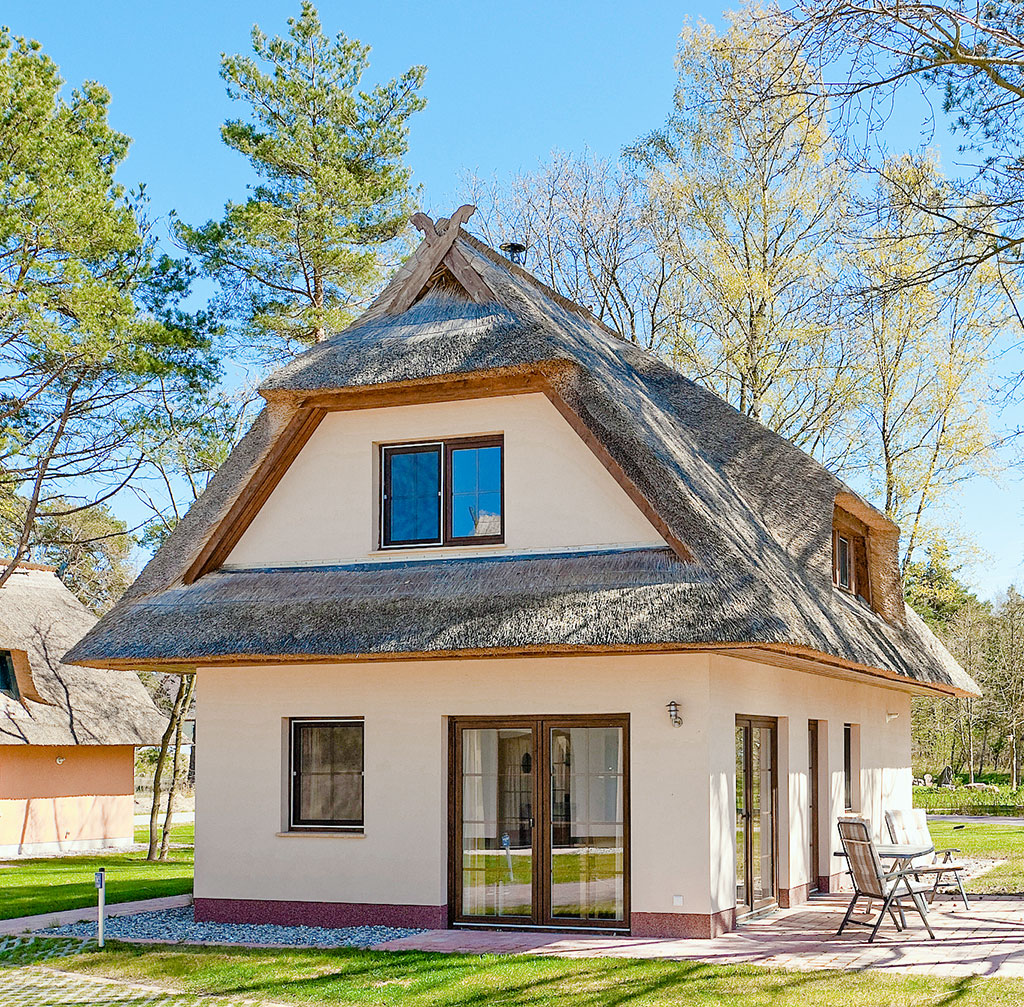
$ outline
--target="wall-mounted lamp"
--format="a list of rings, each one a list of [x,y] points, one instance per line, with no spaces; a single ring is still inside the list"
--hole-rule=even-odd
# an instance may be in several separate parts
[[[886,722],[887,724],[894,720],[896,720],[899,716],[899,712],[886,712]]]
[[[65,762],[65,757],[61,756],[57,756],[59,757],[56,757],[56,763],[57,765],[61,765]]]
[[[684,724],[679,712],[679,705],[677,701],[672,700],[666,706],[671,724],[675,727],[680,727]]]

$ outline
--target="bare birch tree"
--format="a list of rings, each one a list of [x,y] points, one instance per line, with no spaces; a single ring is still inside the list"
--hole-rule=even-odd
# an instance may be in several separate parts
[[[922,285],[901,282],[926,268],[936,253],[925,214],[901,196],[908,189],[941,200],[944,183],[932,161],[908,157],[887,166],[885,176],[900,179],[897,187],[881,181],[860,225],[848,278],[851,302],[856,308],[858,351],[855,356],[864,442],[853,462],[868,477],[884,510],[902,529],[904,573],[927,532],[927,517],[937,501],[991,463],[994,440],[987,423],[986,405],[990,395],[988,368],[993,342],[1009,319],[1003,279],[994,264],[982,264]]]
[[[848,433],[840,435],[855,390],[849,380],[848,342],[841,297],[836,294],[840,263],[837,256],[848,198],[848,172],[831,140],[824,101],[798,92],[811,81],[811,69],[762,24],[744,15],[733,15],[724,34],[705,24],[684,28],[679,45],[674,107],[665,127],[630,147],[630,154],[645,170],[671,284],[666,298],[676,329],[672,350],[679,367],[748,414],[831,464],[840,464],[847,453]],[[766,100],[778,74],[791,81],[793,92],[785,103]]]
[[[555,151],[535,172],[518,174],[506,180],[469,176],[462,181],[466,199],[479,209],[474,222],[487,242],[496,247],[513,241],[526,246],[526,265],[536,276],[562,294],[587,307],[625,339],[656,350],[665,350],[673,339],[674,323],[665,296],[673,277],[648,211],[645,187],[625,166],[596,158]]]

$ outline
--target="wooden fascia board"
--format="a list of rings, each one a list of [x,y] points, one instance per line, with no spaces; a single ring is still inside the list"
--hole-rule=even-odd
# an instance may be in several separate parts
[[[190,584],[206,573],[221,566],[278,484],[286,471],[315,431],[325,414],[324,410],[313,408],[300,408],[281,432],[225,516],[219,523],[198,555],[183,575],[184,584]]]
[[[627,474],[584,420],[565,400],[558,392],[556,388],[549,383],[544,392],[554,406],[652,525],[681,560],[688,563],[696,562],[693,553],[672,531],[652,503]]]
[[[877,686],[923,694],[962,697],[970,694],[954,686],[920,681],[892,671],[844,661],[833,656],[795,645],[754,642],[719,643],[703,642],[638,645],[608,645],[578,646],[572,644],[413,652],[373,653],[326,655],[292,654],[261,655],[233,654],[210,656],[196,656],[187,661],[153,658],[131,660],[109,659],[75,662],[86,667],[166,672],[184,674],[206,667],[237,667],[275,665],[307,665],[518,658],[571,657],[689,653],[706,653],[745,658],[762,664],[853,681],[869,681]]]

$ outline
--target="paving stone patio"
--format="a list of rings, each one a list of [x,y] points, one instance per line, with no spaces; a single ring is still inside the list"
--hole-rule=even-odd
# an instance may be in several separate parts
[[[934,903],[928,915],[937,939],[932,942],[918,920],[908,915],[908,929],[899,934],[888,920],[872,945],[867,942],[869,932],[861,927],[849,927],[841,938],[835,936],[850,896],[828,895],[814,897],[809,903],[762,918],[714,940],[659,939],[577,934],[437,930],[376,945],[377,949],[480,953],[520,953],[574,957],[660,958],[698,960],[722,964],[749,964],[797,970],[822,969],[876,969],[946,976],[980,975],[1024,978],[1024,898],[1004,897],[974,898],[969,911],[946,900]]]

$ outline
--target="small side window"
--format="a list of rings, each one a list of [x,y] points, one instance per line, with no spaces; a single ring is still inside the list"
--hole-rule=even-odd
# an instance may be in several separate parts
[[[0,651],[0,693],[14,699],[20,697],[14,668],[13,657],[10,651]]]
[[[363,721],[356,719],[293,719],[290,726],[291,809],[290,824],[291,829],[315,828],[357,831],[363,828],[363,782],[364,740]]]
[[[859,776],[860,762],[860,729],[858,725],[847,723],[844,727],[843,741],[844,773],[844,807],[847,812],[854,811],[860,800]]]
[[[837,532],[834,537],[834,582],[840,587],[848,591],[853,591],[853,559],[851,538]]]

